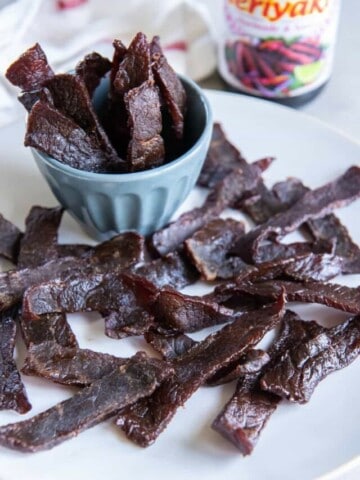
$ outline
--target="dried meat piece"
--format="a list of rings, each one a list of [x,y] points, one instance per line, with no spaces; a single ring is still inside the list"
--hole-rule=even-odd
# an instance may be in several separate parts
[[[138,87],[145,82],[152,79],[150,52],[150,46],[147,41],[146,36],[139,31],[133,39],[128,48],[120,64],[113,83],[114,90],[117,95],[123,95],[133,88]]]
[[[260,372],[264,366],[269,362],[270,358],[268,353],[259,349],[252,349],[247,352],[240,360],[220,370],[214,375],[208,379],[207,384],[211,386],[215,386],[230,382],[244,376]]]
[[[152,246],[159,254],[164,255],[180,247],[183,241],[189,237],[196,231],[203,227],[205,224],[218,217],[221,212],[226,208],[231,206],[246,193],[256,186],[260,177],[261,171],[257,168],[248,168],[246,173],[241,169],[234,170],[220,181],[209,194],[202,207],[196,208],[181,215],[178,219],[162,229],[154,233],[152,237]]]
[[[193,332],[211,326],[231,321],[235,318],[233,310],[228,309],[217,304],[196,296],[185,295],[173,289],[164,288],[158,294],[155,306],[156,316],[157,321],[162,327],[183,333]]]
[[[162,361],[147,358],[144,354],[135,356],[132,362],[118,367],[108,375],[86,387],[72,397],[29,419],[21,422],[10,424],[0,427],[0,444],[6,447],[25,452],[33,452],[50,448],[113,416],[122,408],[145,396],[149,396],[171,371]]]
[[[173,69],[167,61],[166,57],[162,54],[158,39],[153,39],[151,47],[151,58],[152,62],[151,66],[154,75],[155,81],[160,90],[161,94],[166,105],[172,121],[173,129],[176,139],[182,139],[184,134],[184,119],[186,111],[186,92],[180,80]]]
[[[12,223],[6,219],[0,213],[0,256],[1,256],[13,262],[13,263],[17,263],[17,259],[19,250],[20,241],[22,236],[22,232]]]
[[[198,280],[199,276],[198,272],[181,252],[172,252],[158,259],[145,263],[134,269],[134,273],[135,273],[146,278],[159,288],[166,286],[168,286],[179,289],[191,284]]]
[[[161,331],[161,332],[151,329],[143,335],[145,339],[157,352],[161,354],[164,360],[171,360],[183,354],[189,350],[198,343],[187,335],[180,333],[170,333]]]
[[[25,233],[21,240],[18,261],[18,268],[29,268],[38,266],[52,259],[58,258],[58,244],[57,246],[58,230],[64,209],[60,207],[50,208],[35,206],[31,209],[25,221]]]
[[[142,83],[140,86],[133,88],[124,95],[125,106],[128,113],[128,125],[130,129],[130,141],[128,147],[127,158],[131,172],[149,169],[160,165],[164,162],[165,153],[164,142],[161,136],[162,126],[159,93],[157,88],[150,80]]]
[[[54,73],[49,65],[45,54],[40,45],[37,42],[35,45],[24,52],[8,69],[5,75],[8,80],[14,85],[19,87],[24,91],[33,91],[41,88],[45,81],[53,77]]]
[[[155,302],[158,292],[155,286],[142,277],[128,274],[112,274],[99,274],[84,278],[76,278],[64,281],[60,280],[55,280],[28,288],[24,295],[23,310],[27,318],[35,320],[42,315],[50,313],[66,313],[84,311],[115,312],[111,319],[112,323],[106,323],[106,332],[110,337],[118,338],[132,334],[132,328],[138,329],[144,323],[150,327],[153,323],[153,317],[149,311]]]
[[[220,123],[214,123],[212,137],[209,149],[198,180],[198,184],[205,187],[212,188],[226,176],[234,170],[247,164],[241,153],[227,138]]]
[[[232,250],[233,254],[241,256],[246,261],[252,261],[257,262],[258,255],[257,251],[262,242],[271,237],[277,237],[282,236],[294,230],[307,220],[320,217],[325,215],[335,208],[347,205],[360,196],[360,167],[355,166],[350,168],[341,176],[334,181],[316,189],[308,192],[288,210],[277,215],[263,224],[257,227],[241,238],[239,240]]]
[[[280,357],[278,362],[265,372],[260,381],[261,388],[294,402],[305,403],[309,400],[319,382],[331,373],[345,367],[355,360],[360,353],[360,315],[346,321],[341,324],[329,329],[320,326],[314,322],[296,321],[288,322],[287,328],[294,341],[285,353]]]
[[[236,240],[245,232],[244,223],[231,219],[223,219],[219,218],[212,221],[199,230],[191,237],[185,241],[185,248],[187,253],[198,270],[201,274],[202,278],[209,281],[217,279],[227,279],[236,276],[239,271],[244,268],[244,262],[238,257],[229,257],[228,252]]]
[[[54,108],[43,102],[37,101],[29,114],[25,139],[25,146],[33,147],[63,163],[68,165],[74,168],[98,173],[111,171],[112,164],[107,155],[102,149],[102,145],[96,141],[91,137],[73,121]]]
[[[94,110],[88,90],[83,80],[78,76],[70,74],[58,74],[45,83],[46,88],[49,92],[52,102],[51,106],[70,119],[88,135],[94,145],[98,145],[108,162],[107,168],[109,172],[118,172],[125,171],[126,166],[125,161],[119,158],[115,150],[105,132]]]
[[[122,410],[116,422],[131,440],[144,447],[152,444],[169,423],[176,412],[177,408],[183,405],[189,397],[217,371],[239,358],[256,344],[271,329],[279,322],[283,314],[284,302],[281,295],[277,302],[258,311],[246,315],[227,325],[217,332],[209,336],[181,356],[175,359],[172,364],[176,373],[171,378],[167,380],[148,398]]]
[[[76,75],[80,77],[86,86],[91,98],[96,89],[100,83],[101,79],[105,76],[106,73],[110,71],[112,65],[109,59],[102,56],[96,52],[94,52],[85,56],[83,60],[78,63],[75,69]]]
[[[89,385],[98,380],[110,374],[119,366],[129,364],[131,359],[120,358],[107,354],[90,350],[73,347],[67,347],[57,344],[52,341],[44,341],[40,344],[30,346],[25,363],[22,369],[22,373],[47,379],[57,383],[82,387]]]
[[[239,296],[242,293],[246,298],[246,294],[257,296],[264,298],[276,298],[282,288],[285,292],[287,301],[291,301],[309,303],[316,303],[321,304],[350,313],[360,314],[360,289],[331,283],[313,282],[299,282],[280,280],[273,280],[270,282],[266,282],[253,284],[244,282],[234,285],[235,291]],[[230,286],[227,291],[230,297],[232,287]],[[212,298],[219,301],[219,296],[213,295]]]
[[[24,315],[21,316],[20,323],[23,337],[25,344],[29,349],[35,345],[50,344],[58,345],[65,348],[72,348],[78,346],[76,338],[69,324],[66,319],[66,316],[62,314],[51,314],[47,315],[43,315],[41,318],[34,321],[25,317]],[[25,363],[26,365],[27,360],[26,358]]]
[[[112,97],[114,88],[113,83],[114,81],[119,68],[120,63],[121,63],[124,58],[127,51],[127,49],[121,40],[116,39],[113,41],[114,53],[113,55],[110,76],[110,98]]]
[[[288,332],[287,325],[289,321],[299,321],[297,315],[290,311],[286,311],[281,323],[281,328],[278,336],[271,346],[267,360],[258,371],[250,372],[246,372],[240,377],[234,394],[216,418],[212,424],[212,428],[217,431],[236,446],[244,456],[251,453],[256,445],[262,431],[269,419],[276,409],[281,399],[280,397],[271,393],[263,391],[259,388],[259,379],[264,372],[273,365],[283,355],[294,340],[292,336],[288,337]]]
[[[28,412],[31,408],[31,404],[29,403],[25,389],[13,358],[16,332],[16,327],[15,318],[18,313],[17,307],[0,313],[0,410],[9,409],[14,410],[22,414]]]

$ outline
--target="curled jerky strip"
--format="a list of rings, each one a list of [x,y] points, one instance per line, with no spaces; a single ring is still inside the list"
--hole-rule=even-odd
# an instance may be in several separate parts
[[[284,303],[282,295],[276,302],[257,311],[243,316],[210,336],[173,361],[173,365],[175,372],[174,376],[167,380],[146,400],[138,402],[123,410],[117,419],[117,423],[131,440],[144,447],[152,444],[169,423],[175,414],[178,407],[182,406],[195,391],[220,369],[239,358],[256,344],[271,329],[279,322],[284,312]]]
[[[323,379],[331,373],[345,367],[355,360],[360,355],[360,316],[356,316],[332,328],[325,328],[312,321],[291,321],[286,327],[288,336],[292,336],[293,340],[286,352],[262,375],[260,385],[263,390],[273,393],[294,402],[304,403],[308,402],[316,387]]]
[[[316,189],[308,192],[298,201],[286,211],[277,215],[263,224],[255,228],[247,234],[240,238],[232,250],[233,254],[241,256],[246,261],[252,261],[257,262],[258,256],[257,250],[263,241],[270,237],[277,237],[282,236],[298,228],[301,224],[310,219],[318,218],[327,214],[332,210],[346,205],[350,203],[360,196],[360,168],[355,166],[348,169],[344,174],[334,181]]]

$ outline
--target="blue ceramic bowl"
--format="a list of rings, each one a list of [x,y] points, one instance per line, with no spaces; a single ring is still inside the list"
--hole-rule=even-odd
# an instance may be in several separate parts
[[[187,94],[187,112],[185,120],[185,137],[188,148],[181,156],[162,166],[146,171],[122,174],[103,174],[87,172],[70,167],[35,149],[31,149],[39,169],[47,181],[53,193],[60,203],[83,227],[91,236],[99,240],[104,240],[126,230],[135,230],[144,235],[150,234],[166,224],[179,206],[185,199],[195,184],[200,173],[210,143],[213,122],[210,105],[201,89],[189,79],[180,77]],[[108,86],[108,80],[104,80],[97,90],[94,99],[94,107],[98,110],[106,97]]]

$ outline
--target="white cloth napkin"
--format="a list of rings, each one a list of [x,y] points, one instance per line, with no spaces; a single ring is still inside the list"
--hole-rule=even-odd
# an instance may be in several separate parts
[[[150,38],[154,35],[160,35],[162,45],[169,61],[177,71],[198,80],[210,74],[216,66],[216,60],[211,31],[211,21],[207,10],[204,6],[189,0],[157,0],[157,2],[146,0],[0,0],[0,126],[12,121],[21,115],[22,111],[16,99],[18,91],[11,86],[4,76],[7,67],[25,50],[36,42],[40,43],[51,65],[56,72],[69,70],[87,53],[94,51],[112,57],[112,40],[119,37],[126,45],[138,31],[142,31]]]

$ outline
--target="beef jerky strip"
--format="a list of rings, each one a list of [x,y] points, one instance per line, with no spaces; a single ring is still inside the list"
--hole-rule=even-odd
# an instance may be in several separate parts
[[[223,130],[219,123],[214,123],[212,137],[208,153],[203,166],[198,180],[198,184],[205,187],[212,188],[227,175],[236,169],[240,167],[244,168],[247,163],[237,148],[227,139]]]
[[[119,235],[110,240],[99,245],[84,254],[84,256],[79,258],[73,257],[65,257],[60,259],[52,260],[36,268],[11,271],[0,274],[0,310],[7,308],[20,300],[24,292],[28,287],[57,278],[70,278],[83,277],[87,275],[92,275],[106,271],[110,269],[114,272],[118,272],[135,264],[143,259],[143,238],[134,232],[128,232]]]
[[[280,397],[271,393],[262,391],[259,387],[259,377],[273,365],[286,352],[288,347],[296,340],[296,332],[287,328],[290,321],[295,324],[300,321],[296,314],[287,310],[281,324],[281,328],[278,336],[271,346],[269,352],[266,363],[264,362],[261,368],[252,372],[244,372],[240,377],[234,394],[213,422],[212,428],[217,431],[236,446],[245,456],[252,452],[258,441],[260,435],[267,422],[276,409],[281,399]]]
[[[257,167],[253,169],[249,168],[246,174],[239,168],[226,176],[217,184],[207,197],[203,206],[192,210],[181,215],[178,219],[162,229],[155,232],[152,238],[152,245],[159,254],[164,255],[181,246],[182,242],[192,235],[196,231],[203,227],[208,222],[218,217],[221,212],[226,208],[234,204],[234,202],[256,186],[261,172]]]
[[[318,218],[329,213],[332,209],[347,205],[360,196],[360,167],[355,166],[348,169],[344,174],[334,181],[316,189],[308,192],[298,201],[285,212],[277,214],[274,218],[257,227],[240,239],[232,250],[232,253],[240,256],[246,261],[257,261],[257,250],[262,241],[271,236],[282,236],[294,230],[307,220],[314,218]]]
[[[139,86],[132,89],[126,93],[124,98],[125,104],[128,114],[128,125],[130,129],[130,140],[127,153],[127,158],[131,172],[153,168],[162,164],[165,156],[164,142],[161,136],[162,126],[162,122],[160,108],[160,101],[158,89],[154,84],[152,80],[148,80]]]
[[[281,289],[284,289],[287,301],[290,301],[322,304],[343,311],[356,314],[360,314],[360,289],[330,283],[314,282],[297,282],[278,280],[272,280],[271,282],[255,283],[257,284],[245,283],[236,286],[236,291],[239,296],[242,292],[245,298],[246,294],[258,296],[264,298],[275,298]]]
[[[106,58],[95,52],[93,52],[85,56],[83,60],[78,63],[75,70],[76,75],[80,77],[86,86],[90,96],[91,97],[98,86],[101,80],[108,71],[110,71],[112,65],[109,59]]]
[[[28,118],[27,128],[25,138],[25,146],[33,147],[63,163],[68,165],[74,168],[97,173],[111,171],[112,163],[109,159],[108,155],[103,150],[101,144],[88,134],[73,121],[53,107],[41,101],[37,101],[32,108]]]
[[[20,241],[22,233],[15,225],[6,219],[0,213],[0,255],[16,264],[18,255]]]
[[[197,281],[199,277],[197,270],[192,265],[183,253],[179,252],[172,252],[162,257],[139,266],[134,269],[134,273],[138,275],[143,276],[159,288],[166,286],[170,286],[177,289],[180,289]]]
[[[62,384],[84,387],[100,379],[109,374],[119,366],[129,363],[129,359],[120,358],[107,354],[85,349],[70,347],[65,347],[57,344],[52,341],[48,342],[45,341],[37,345],[32,345],[29,349],[26,361],[22,369],[22,373],[29,375],[34,375]]]
[[[62,442],[75,436],[87,429],[113,416],[122,408],[145,396],[149,396],[171,371],[162,361],[147,358],[143,355],[136,355],[130,363],[119,366],[108,375],[86,387],[72,397],[37,415],[25,421],[11,424],[0,427],[0,444],[6,447],[25,452],[33,452],[51,448]]]
[[[68,323],[64,314],[56,314],[44,315],[40,318],[34,321],[25,317],[24,315],[21,316],[20,323],[24,341],[28,349],[32,348],[35,345],[50,344],[51,342],[62,347],[77,347],[77,340]],[[27,359],[25,359],[25,366],[27,362]]]
[[[225,220],[220,218],[211,221],[198,231],[191,237],[185,241],[185,250],[200,273],[203,279],[210,281],[217,279],[226,279],[234,277],[238,271],[244,268],[244,262],[238,257],[228,257],[227,253],[233,245],[233,244],[245,231],[243,223],[229,218]]]
[[[356,316],[332,328],[328,329],[320,326],[314,322],[289,322],[288,330],[296,329],[296,337],[294,334],[294,341],[285,354],[280,357],[277,363],[263,375],[260,381],[261,388],[294,402],[305,403],[309,400],[319,382],[331,373],[345,367],[355,360],[360,353],[360,316]]]
[[[182,355],[193,347],[199,343],[190,337],[184,334],[178,333],[171,333],[152,329],[144,334],[145,339],[157,352],[161,354],[164,360],[172,360]],[[245,373],[251,373],[260,370],[264,364],[268,362],[269,356],[265,351],[261,350],[252,349],[242,356],[239,360],[220,370],[213,376],[208,379],[206,383],[209,385],[214,386],[230,382],[238,378]]]
[[[159,88],[172,120],[173,128],[176,139],[182,139],[184,132],[184,118],[186,110],[186,93],[180,80],[173,69],[168,63],[166,58],[162,53],[158,37],[153,39],[150,47],[151,51],[152,69],[155,79],[155,81]]]
[[[54,108],[74,122],[78,126],[92,139],[94,145],[98,145],[108,162],[107,170],[114,172],[124,171],[125,167],[125,161],[120,159],[110,142],[94,110],[89,93],[83,80],[78,76],[70,74],[58,74],[45,83],[45,87],[49,92]]]
[[[307,222],[306,226],[310,231],[311,234],[315,239],[335,242],[334,253],[343,258],[344,259],[342,273],[347,274],[356,273],[360,273],[360,247],[354,243],[347,229],[334,214],[331,214],[319,219],[314,219]]]
[[[117,423],[131,440],[144,447],[152,444],[169,423],[176,412],[177,408],[183,405],[190,396],[213,375],[220,369],[239,358],[260,341],[264,334],[275,326],[283,315],[284,301],[282,295],[276,302],[258,311],[244,316],[224,327],[219,331],[209,336],[181,356],[175,359],[172,364],[175,370],[175,374],[167,380],[148,398],[124,409],[117,418]]]
[[[158,293],[155,286],[142,277],[126,274],[99,274],[89,277],[63,281],[56,280],[41,284],[28,289],[25,294],[23,303],[25,315],[30,319],[36,320],[40,316],[48,313],[59,312],[66,313],[82,311],[99,311],[114,312],[105,319],[105,333],[112,338],[120,338],[130,335],[134,335],[143,333],[153,326],[155,321],[153,315],[149,313],[156,299]]]
[[[272,262],[289,258],[294,258],[307,255],[314,253],[329,253],[333,252],[333,245],[329,242],[320,240],[313,242],[296,242],[289,244],[284,244],[275,239],[272,241],[265,241],[262,245],[258,247],[257,254],[257,263]]]
[[[110,98],[112,97],[114,86],[113,84],[117,73],[119,69],[120,64],[124,58],[127,51],[127,49],[123,43],[122,44],[121,40],[115,39],[113,42],[114,51],[110,75]]]
[[[12,84],[21,88],[23,92],[19,98],[20,102],[24,105],[27,110],[30,111],[33,105],[39,98],[41,88],[46,81],[54,76],[54,72],[49,65],[45,54],[40,45],[37,43],[26,51],[9,67],[6,73],[6,77]]]
[[[234,312],[213,302],[207,301],[201,297],[185,295],[173,289],[165,288],[160,291],[155,304],[155,309],[157,322],[163,327],[171,330],[183,333],[196,331],[211,326],[231,321],[234,319]]]
[[[31,405],[28,400],[25,389],[13,358],[16,332],[16,327],[15,318],[17,314],[17,308],[14,308],[0,314],[0,410],[9,409],[14,410],[20,413],[26,413],[31,409]]]
[[[63,211],[62,207],[50,208],[35,206],[31,209],[25,221],[25,233],[21,240],[18,261],[18,268],[30,268],[38,266],[48,261],[58,257],[57,248],[58,229],[61,221]]]

